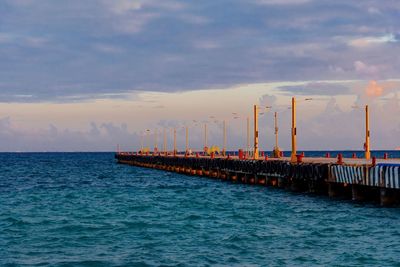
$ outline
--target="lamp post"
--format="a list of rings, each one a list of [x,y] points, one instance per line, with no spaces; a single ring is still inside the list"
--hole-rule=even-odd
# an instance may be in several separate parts
[[[258,106],[256,105],[254,105],[254,153],[253,158],[254,160],[258,160],[259,158],[259,137],[258,120]]]
[[[250,153],[249,149],[250,151],[250,118],[248,115],[247,120],[247,140],[246,155],[248,157]]]
[[[150,133],[151,135],[151,131],[150,129],[146,129],[146,137],[145,144],[146,148],[145,146],[146,153],[149,153],[151,149],[151,138]]]
[[[365,107],[366,126],[366,137],[365,144],[365,157],[368,161],[371,157],[370,148],[370,137],[369,120],[369,107],[367,104]]]
[[[291,138],[292,145],[291,158],[291,162],[296,162],[297,160],[296,156],[297,150],[297,137],[296,118],[296,101],[295,97],[292,97],[292,119]]]
[[[204,152],[206,152],[206,150],[208,147],[208,139],[207,132],[208,134],[207,126],[207,122],[205,122],[204,125]]]
[[[189,150],[189,128],[186,124],[185,129],[185,153],[188,154]]]
[[[246,144],[246,157],[248,156],[250,147],[250,118],[248,115],[246,118],[246,133],[247,131],[246,139],[247,143]],[[236,119],[240,119],[246,117],[244,116],[239,116],[238,113],[234,112],[236,113],[231,113],[235,116],[232,118]]]
[[[365,138],[364,147],[365,159],[368,160],[371,158],[370,145],[370,130],[369,111],[369,106],[367,105],[365,105]],[[353,108],[357,109],[361,109],[360,108],[359,106],[353,106]]]
[[[259,115],[266,115],[267,113],[269,110],[270,108],[271,110],[272,106],[267,106],[263,107],[258,108],[260,109],[262,108],[266,110],[264,112],[260,112]],[[266,139],[268,142],[268,133],[266,133]],[[267,120],[268,123],[268,117],[266,116]],[[266,144],[268,143],[267,141]]]
[[[226,126],[226,120],[223,120],[223,151],[222,153],[224,157],[226,154],[227,139]]]
[[[167,154],[167,141],[166,130],[164,127],[163,132],[163,150],[165,157]]]
[[[227,141],[227,123],[226,119],[220,120],[218,119],[214,116],[209,116],[209,119],[212,119],[212,121],[204,121],[205,125],[204,123],[205,130],[204,128],[204,137],[205,135],[204,145],[205,149],[207,147],[208,149],[208,126],[212,123],[218,124],[222,123],[222,147],[222,155],[224,156],[226,155]]]
[[[214,122],[218,122],[217,121],[215,116],[209,116],[209,119],[213,120],[211,121],[205,121],[205,141],[204,150],[205,154],[209,152],[210,150],[210,148],[208,146],[208,123]]]
[[[203,127],[202,122],[201,122],[197,120],[192,120],[192,122],[190,126],[195,127],[195,129],[199,128],[200,130],[200,134],[201,132],[203,129]],[[188,137],[189,135],[189,128],[188,130]],[[200,151],[202,150],[200,147]],[[204,122],[207,123],[207,122],[208,121]],[[197,149],[196,147],[195,151]],[[194,149],[193,147],[192,149]]]
[[[157,128],[155,129],[154,138],[155,139],[154,142],[155,142],[154,145],[154,152],[155,154],[158,150],[158,130]]]
[[[175,156],[177,152],[177,148],[176,137],[176,133],[177,131],[175,126],[174,128],[170,129],[172,130],[173,138],[173,155]]]
[[[209,118],[214,120],[213,122],[217,124],[221,123],[222,122],[222,155],[224,156],[226,155],[227,141],[227,124],[226,119],[220,120],[216,119],[215,116],[210,116]]]
[[[144,135],[142,131],[141,134],[141,150],[140,150],[143,154],[144,144]]]
[[[177,144],[176,135],[177,131],[175,127],[174,130],[174,156],[177,152]]]
[[[292,97],[292,108],[291,106],[292,112],[292,127],[291,131],[292,141],[291,162],[297,162],[297,156],[296,158],[297,150],[297,134],[296,115],[296,98],[294,97]],[[311,98],[307,98],[302,101],[310,101],[313,99]]]
[[[278,134],[279,130],[278,125],[278,119],[277,112],[275,112],[274,115],[275,132],[275,146],[273,151],[274,157],[278,158],[282,155],[280,155],[280,151],[278,143]]]

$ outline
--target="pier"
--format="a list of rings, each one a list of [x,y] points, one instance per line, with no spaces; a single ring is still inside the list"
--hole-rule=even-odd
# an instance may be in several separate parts
[[[114,156],[119,163],[140,167],[149,168],[189,175],[204,177],[237,183],[262,186],[268,186],[285,189],[297,192],[311,193],[319,195],[324,195],[334,198],[346,199],[363,202],[373,202],[383,206],[389,206],[398,205],[400,201],[400,161],[393,160],[389,161],[383,160],[378,160],[372,163],[361,159],[346,159],[341,162],[334,159],[312,158],[293,163],[288,158],[274,159],[239,159],[233,156],[219,157],[174,155],[126,153],[119,152]]]
[[[118,163],[179,173],[187,175],[193,175],[237,183],[281,188],[297,192],[310,193],[361,202],[367,201],[377,203],[383,206],[400,205],[400,159],[390,159],[386,153],[381,159],[371,156],[370,145],[370,135],[369,106],[365,105],[365,136],[363,158],[357,157],[355,153],[351,158],[343,158],[342,153],[333,158],[327,153],[325,157],[305,157],[304,153],[298,154],[297,147],[296,100],[293,96],[290,109],[292,114],[291,129],[291,150],[290,157],[284,157],[278,146],[278,130],[277,115],[275,111],[275,145],[270,157],[259,150],[259,138],[258,119],[261,108],[257,105],[253,106],[254,118],[254,145],[251,151],[249,147],[250,139],[250,120],[247,116],[247,151],[240,149],[234,153],[226,151],[226,122],[223,120],[223,148],[221,153],[208,148],[207,140],[207,123],[204,128],[204,151],[193,152],[189,149],[188,132],[188,126],[185,127],[186,136],[184,153],[178,153],[176,145],[176,129],[174,129],[174,145],[172,151],[167,151],[166,137],[164,128],[164,137],[163,152],[158,151],[157,142],[157,130],[155,134],[155,146],[153,151],[143,148],[143,140],[140,152],[120,152],[119,147],[115,157]],[[305,102],[313,99],[304,99]],[[267,106],[262,108],[272,108]]]

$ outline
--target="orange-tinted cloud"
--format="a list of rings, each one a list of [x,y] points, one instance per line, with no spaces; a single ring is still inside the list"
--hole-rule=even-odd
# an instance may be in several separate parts
[[[377,85],[379,84],[374,80],[373,80],[371,81],[370,81],[366,89],[366,92],[367,96],[372,97],[378,97],[382,96],[384,89],[381,85]]]

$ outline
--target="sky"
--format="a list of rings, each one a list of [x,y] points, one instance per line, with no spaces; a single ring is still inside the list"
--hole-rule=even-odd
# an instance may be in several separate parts
[[[1,0],[0,5],[0,151],[114,151],[119,143],[122,150],[138,150],[143,134],[146,146],[154,146],[156,128],[161,148],[161,132],[166,129],[169,149],[172,143],[171,129],[176,127],[178,132],[178,148],[184,149],[184,125],[189,127],[191,149],[200,149],[203,145],[203,126],[207,121],[209,132],[209,145],[222,145],[222,121],[226,119],[228,127],[228,150],[246,147],[246,117],[251,115],[253,104],[273,107],[260,116],[260,148],[270,150],[274,146],[273,113],[278,112],[280,132],[280,147],[290,150],[290,103],[292,95],[298,99],[298,148],[306,150],[363,149],[364,119],[363,107],[368,104],[371,111],[371,149],[395,149],[400,147],[400,108],[399,101],[400,77],[400,8],[398,1],[294,0],[86,0],[55,1],[51,0]],[[235,119],[233,113],[238,113],[240,118]],[[301,101],[311,97],[313,101]]]

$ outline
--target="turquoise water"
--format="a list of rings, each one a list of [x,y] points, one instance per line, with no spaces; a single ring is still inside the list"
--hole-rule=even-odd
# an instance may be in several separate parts
[[[241,185],[116,164],[111,153],[47,153],[41,154],[0,154],[0,266],[207,266],[211,265],[244,266],[400,266],[400,209],[381,208],[370,204],[358,204],[309,195],[296,194],[271,188]]]

